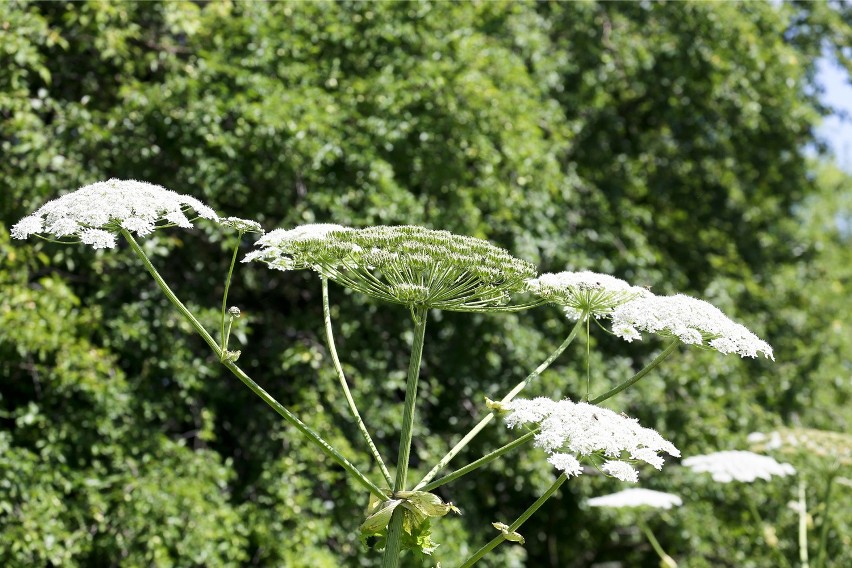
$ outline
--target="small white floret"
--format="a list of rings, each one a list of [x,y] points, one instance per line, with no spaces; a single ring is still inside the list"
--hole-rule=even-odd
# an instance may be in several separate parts
[[[602,465],[601,470],[605,473],[619,480],[627,482],[638,482],[638,472],[628,463],[621,461],[607,461]]]
[[[107,231],[96,229],[86,229],[80,233],[81,243],[90,245],[95,249],[114,248],[116,245],[115,235]]]

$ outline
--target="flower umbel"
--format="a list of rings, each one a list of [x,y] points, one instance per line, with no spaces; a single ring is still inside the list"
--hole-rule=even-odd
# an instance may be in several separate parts
[[[359,229],[351,229],[335,225],[308,225],[287,231],[274,230],[258,241],[259,250],[247,255],[244,261],[260,260],[277,269],[286,270],[310,268],[342,285],[379,299],[404,305],[458,311],[486,311],[520,309],[508,304],[511,294],[526,291],[525,281],[535,275],[534,266],[483,240],[414,226],[378,226]]]
[[[263,234],[264,231],[261,225],[256,221],[244,219],[236,217],[228,217],[219,219],[219,225],[233,229],[241,233],[256,233]]]
[[[773,458],[746,451],[724,451],[705,455],[692,456],[682,461],[682,465],[696,472],[703,472],[710,473],[714,481],[725,483],[736,481],[749,483],[759,479],[769,480],[774,476],[782,477],[795,474],[795,468],[790,464],[778,462]]]
[[[555,467],[569,475],[579,475],[582,471],[578,457],[588,457],[597,466],[599,461],[604,461],[599,467],[604,473],[625,481],[637,482],[638,474],[629,461],[643,461],[660,470],[664,462],[661,451],[673,456],[680,456],[678,449],[653,429],[641,427],[637,420],[588,403],[575,403],[569,400],[555,401],[542,397],[531,400],[518,399],[508,404],[507,408],[510,412],[505,419],[510,428],[525,424],[534,423],[539,425],[540,431],[535,437],[535,445],[550,454],[549,462]]]
[[[651,294],[645,288],[632,286],[623,280],[608,275],[585,271],[579,272],[562,272],[554,274],[548,273],[528,281],[529,290],[546,301],[563,306],[568,317],[572,319],[578,319],[585,313],[598,317],[608,314],[616,307],[637,297]]]
[[[804,428],[783,428],[767,434],[756,432],[749,435],[748,440],[754,448],[763,451],[778,451],[789,454],[797,453],[820,459],[830,463],[847,466],[852,465],[852,435],[841,432]]]
[[[682,506],[682,499],[675,495],[663,492],[640,488],[631,488],[616,493],[590,499],[586,502],[593,507],[609,507],[613,508],[636,507],[644,507],[660,509],[669,509],[674,506]]]
[[[717,308],[706,302],[680,294],[673,296],[658,296],[649,294],[630,301],[614,309],[611,315],[613,332],[627,341],[641,338],[641,330],[675,338],[687,344],[706,344],[724,354],[736,353],[743,357],[756,357],[758,353],[763,353],[765,357],[774,360],[772,348],[745,327],[732,321]]]
[[[191,207],[199,217],[218,221],[218,217],[212,209],[193,197],[180,194],[157,185],[139,181],[111,179],[107,181],[90,184],[47,203],[12,227],[11,233],[14,238],[24,239],[33,234],[46,234],[58,239],[73,238],[72,242],[81,242],[96,248],[115,248],[116,242],[115,235],[123,229],[140,236],[145,236],[157,229],[172,226],[191,228],[192,223],[186,214]]]

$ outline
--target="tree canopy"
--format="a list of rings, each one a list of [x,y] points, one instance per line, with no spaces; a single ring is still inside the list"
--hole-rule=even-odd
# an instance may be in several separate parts
[[[269,229],[319,221],[355,226],[413,224],[489,239],[545,271],[586,268],[615,275],[664,293],[686,292],[708,299],[770,340],[778,360],[774,365],[685,350],[617,401],[646,425],[664,431],[686,452],[735,448],[749,432],[785,424],[849,430],[850,371],[849,288],[849,177],[811,156],[822,108],[814,80],[816,59],[831,49],[846,67],[852,28],[850,7],[837,3],[386,2],[41,3],[16,1],[0,3],[0,370],[0,559],[7,565],[368,566],[373,558],[355,536],[368,498],[240,385],[222,373],[127,251],[103,254],[45,243],[11,244],[7,231],[13,223],[58,193],[109,177],[141,179],[196,196],[223,213],[257,220]],[[482,414],[485,396],[495,397],[537,365],[568,333],[570,323],[553,307],[514,314],[436,314],[427,332],[413,465],[438,458]],[[359,440],[338,408],[342,402],[324,346],[319,281],[307,273],[279,273],[245,264],[237,272],[230,296],[245,314],[235,332],[246,366],[273,394],[355,458]],[[395,453],[408,340],[400,308],[330,288],[340,353],[357,398],[383,452]],[[493,565],[578,566],[619,558],[636,566],[654,555],[618,533],[613,517],[592,515],[580,504],[612,481],[595,479],[568,487],[526,530],[526,549],[506,547]],[[491,522],[515,517],[553,476],[541,455],[529,448],[439,492],[463,507],[464,516],[436,522],[437,562],[458,563],[461,543],[491,539]],[[154,235],[143,245],[181,296],[214,323],[233,244],[208,230]],[[761,554],[723,493],[707,485],[691,489],[699,511],[722,510],[717,526],[690,512],[681,530],[662,533],[671,550],[693,551],[690,566],[744,565]],[[641,366],[659,345],[626,346],[592,329],[591,339],[599,348],[588,362],[596,387],[605,390]],[[546,372],[535,391],[576,398],[585,386],[585,348],[577,347]],[[850,560],[850,518],[834,520],[829,551],[839,567]],[[505,428],[493,427],[469,447],[471,457],[509,441]],[[785,507],[791,485],[766,490],[786,527],[796,523]],[[661,475],[650,483],[662,489],[677,481]],[[793,538],[778,546],[794,559]]]

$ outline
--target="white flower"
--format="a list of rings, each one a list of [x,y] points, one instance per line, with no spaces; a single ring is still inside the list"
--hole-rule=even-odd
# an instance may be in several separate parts
[[[582,466],[575,456],[571,454],[559,453],[554,453],[549,456],[548,461],[552,465],[559,470],[563,471],[567,476],[579,476],[583,471]]]
[[[674,506],[682,506],[682,499],[675,495],[657,491],[640,488],[632,488],[608,495],[590,499],[586,502],[593,507],[609,507],[613,508],[634,507],[646,507],[662,509],[669,509]]]
[[[625,482],[638,482],[638,472],[631,466],[625,462],[619,461],[607,461],[602,465],[601,470],[611,476]]]
[[[625,481],[637,481],[637,472],[627,461],[643,461],[660,470],[664,460],[658,453],[663,452],[673,456],[681,455],[676,447],[652,429],[641,427],[636,420],[603,408],[586,403],[574,403],[569,400],[554,401],[543,397],[530,400],[519,399],[505,405],[509,413],[504,417],[510,429],[523,424],[536,423],[541,430],[535,435],[535,445],[551,454],[550,463],[570,475],[580,475],[578,457],[607,458],[600,470]]]
[[[772,348],[745,327],[732,321],[717,308],[706,302],[680,294],[673,296],[657,296],[649,294],[637,298],[615,308],[611,314],[613,333],[629,341],[639,338],[642,331],[674,337],[687,344],[706,344],[723,353],[736,353],[743,357],[756,357],[759,352],[774,361]]]
[[[32,215],[22,219],[12,227],[10,232],[12,237],[16,239],[24,239],[31,234],[39,233],[43,231],[43,223],[41,217]]]
[[[11,233],[14,238],[23,239],[33,234],[45,233],[57,238],[76,237],[83,243],[98,248],[114,248],[116,244],[115,235],[123,229],[140,236],[145,236],[157,228],[171,224],[191,229],[192,224],[185,214],[191,207],[199,217],[218,221],[216,213],[210,208],[191,196],[182,195],[157,185],[139,181],[111,179],[86,186],[48,202],[32,214],[26,217],[13,226]]]
[[[115,234],[99,229],[85,229],[79,235],[82,243],[90,245],[95,249],[114,248],[116,244]]]
[[[724,451],[706,455],[693,456],[683,460],[682,465],[696,472],[709,472],[714,480],[721,483],[727,483],[732,481],[751,482],[757,479],[770,480],[773,475],[782,477],[795,474],[795,470],[792,465],[778,462],[773,458],[746,451]]]
[[[608,275],[586,271],[572,272],[548,273],[527,281],[530,291],[549,302],[558,304],[564,307],[566,315],[572,319],[579,319],[585,313],[599,317],[608,313],[617,306],[635,298],[650,293],[643,288],[632,286],[623,280]]]
[[[264,232],[261,225],[256,221],[244,219],[236,217],[227,217],[219,220],[220,225],[234,229],[242,233],[258,233],[263,234]]]

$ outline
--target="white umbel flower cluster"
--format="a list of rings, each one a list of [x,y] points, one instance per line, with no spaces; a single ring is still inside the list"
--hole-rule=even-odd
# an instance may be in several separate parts
[[[285,271],[303,269],[310,269],[319,270],[324,256],[322,250],[327,246],[332,246],[332,237],[334,233],[351,230],[338,224],[307,224],[289,230],[281,229],[276,229],[266,234],[255,243],[258,249],[247,254],[243,259],[244,263],[257,260],[264,262],[272,268]]]
[[[572,319],[579,319],[585,314],[600,317],[609,313],[616,307],[635,298],[650,294],[646,289],[630,285],[625,281],[612,276],[588,271],[572,272],[565,272],[544,274],[534,279],[528,281],[529,290],[547,302],[558,304],[564,307],[566,315]]]
[[[520,309],[527,306],[509,306],[510,295],[527,291],[526,281],[535,276],[535,269],[531,264],[511,256],[508,252],[484,240],[416,226],[376,226],[359,229],[344,228],[337,225],[307,225],[296,229],[272,231],[256,243],[261,250],[250,253],[243,261],[259,260],[276,269],[288,270],[309,268],[344,286],[379,299],[408,306],[456,311],[492,311]]]
[[[667,493],[641,488],[631,488],[612,494],[590,499],[587,501],[588,505],[594,507],[627,508],[644,507],[660,509],[670,509],[675,506],[682,506],[682,499],[678,496]]]
[[[705,455],[692,456],[682,461],[682,465],[696,472],[703,473],[710,473],[714,481],[722,483],[728,483],[734,481],[749,483],[758,479],[769,480],[774,476],[782,477],[796,474],[795,468],[787,463],[780,463],[770,457],[757,454],[747,451],[723,451]]]
[[[233,229],[241,233],[256,233],[263,234],[264,231],[261,225],[256,221],[244,219],[236,217],[228,217],[219,219],[219,225]]]
[[[638,478],[638,474],[629,461],[643,461],[660,470],[664,462],[661,452],[677,457],[680,453],[677,448],[653,429],[641,427],[637,420],[588,403],[575,403],[569,400],[554,401],[543,396],[532,400],[517,399],[504,407],[510,412],[504,417],[510,429],[525,424],[537,424],[541,430],[535,437],[535,445],[550,454],[549,461],[553,466],[569,475],[579,475],[582,471],[579,458],[587,457],[605,473],[621,480],[635,482]]]
[[[212,209],[193,197],[180,194],[157,185],[139,181],[111,179],[107,181],[91,184],[49,202],[13,226],[11,232],[13,238],[24,239],[33,234],[46,234],[58,239],[71,239],[91,246],[96,249],[116,247],[115,235],[123,229],[140,236],[148,235],[156,229],[171,226],[192,228],[192,223],[187,215],[190,208],[200,217],[218,221],[218,216]]]
[[[852,465],[852,435],[841,432],[804,428],[783,428],[767,434],[756,432],[749,435],[747,440],[755,450],[772,452],[777,451],[789,454],[802,454],[832,463],[848,466]]]
[[[717,308],[706,302],[680,294],[673,296],[658,296],[649,294],[635,299],[615,308],[611,314],[613,333],[628,341],[641,338],[641,330],[675,338],[686,344],[707,345],[723,354],[736,353],[743,357],[756,357],[759,352],[766,357],[774,360],[772,348],[745,327],[732,321]]]

